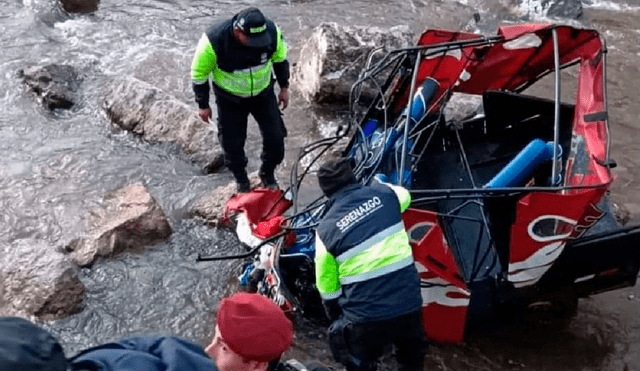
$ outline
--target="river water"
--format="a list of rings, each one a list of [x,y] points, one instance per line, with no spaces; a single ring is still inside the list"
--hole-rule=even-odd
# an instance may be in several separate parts
[[[132,334],[153,333],[181,335],[203,344],[213,333],[212,317],[219,299],[233,289],[238,262],[194,263],[198,251],[204,254],[238,252],[232,233],[211,229],[185,217],[190,204],[203,192],[231,181],[228,172],[205,176],[172,146],[143,143],[127,133],[113,129],[99,107],[99,80],[106,74],[131,75],[148,80],[196,108],[190,88],[189,65],[198,38],[211,21],[223,19],[248,6],[257,5],[280,25],[290,46],[290,60],[295,63],[299,51],[315,27],[324,21],[347,25],[391,27],[406,24],[418,35],[425,27],[493,31],[499,22],[523,20],[546,21],[544,1],[486,0],[383,0],[267,0],[260,2],[244,0],[143,0],[137,1],[103,0],[97,13],[71,16],[61,11],[54,0],[3,0],[0,9],[0,174],[0,244],[9,245],[18,240],[42,240],[52,246],[64,245],[85,231],[88,210],[109,190],[141,180],[164,209],[175,231],[170,239],[141,255],[124,255],[81,270],[80,276],[88,292],[81,312],[68,318],[44,323],[60,340],[69,356],[86,347]],[[461,346],[432,345],[427,359],[427,369],[454,370],[640,370],[640,289],[636,286],[581,300],[577,317],[567,329],[539,333],[533,330],[509,329],[473,335]],[[609,117],[612,128],[612,158],[618,162],[611,198],[634,216],[640,215],[640,103],[638,99],[640,44],[640,0],[584,0],[582,18],[556,20],[599,30],[607,40]],[[79,102],[69,111],[46,112],[23,87],[16,72],[28,64],[70,64],[79,70],[83,79]],[[294,93],[284,117],[288,128],[287,157],[279,175],[282,182],[299,148],[321,134],[323,119]],[[328,358],[322,332],[309,324],[301,326],[293,353],[300,358]],[[253,148],[259,148],[260,138],[254,125],[248,137],[249,171],[255,171],[260,163]]]

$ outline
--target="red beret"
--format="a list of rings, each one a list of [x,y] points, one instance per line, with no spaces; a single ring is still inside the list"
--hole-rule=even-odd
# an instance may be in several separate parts
[[[291,344],[293,336],[293,325],[278,305],[263,295],[240,292],[230,297],[222,299],[217,317],[217,325],[222,338],[234,352],[250,360],[263,361],[269,362],[280,357]]]

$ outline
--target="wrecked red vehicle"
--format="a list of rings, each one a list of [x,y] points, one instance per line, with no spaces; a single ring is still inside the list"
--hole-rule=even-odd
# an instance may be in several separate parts
[[[425,334],[433,341],[458,344],[474,325],[508,318],[566,319],[576,312],[578,298],[635,285],[640,267],[640,226],[623,226],[617,221],[606,193],[614,180],[606,97],[606,46],[597,31],[549,24],[520,24],[501,27],[495,36],[440,30],[425,30],[415,47],[395,50],[379,59],[372,55],[352,90],[353,119],[347,132],[315,143],[300,156],[313,156],[308,167],[294,166],[290,188],[284,191],[257,190],[247,195],[235,195],[228,206],[246,243],[256,249],[241,278],[242,283],[266,294],[287,310],[298,310],[313,316],[323,312],[314,283],[314,226],[322,216],[325,199],[319,198],[299,211],[296,197],[302,177],[307,176],[322,153],[337,146],[344,156],[350,157],[358,181],[365,185],[377,175],[411,190],[413,204],[403,215],[421,278]],[[478,102],[467,116],[455,117],[461,110],[454,105],[461,100]],[[572,89],[574,102],[561,102],[561,88]],[[528,91],[544,91],[552,97],[541,97]],[[576,72],[563,75],[562,71],[571,68]],[[575,80],[566,85],[567,75]]]

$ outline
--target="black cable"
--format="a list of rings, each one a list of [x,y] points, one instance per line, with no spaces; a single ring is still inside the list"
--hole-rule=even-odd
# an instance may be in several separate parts
[[[244,254],[233,255],[219,256],[208,256],[202,257],[199,253],[196,262],[205,261],[215,261],[224,260],[239,259],[249,257],[256,253],[260,248],[266,244],[271,242],[289,233],[289,229],[279,233],[273,236],[266,239],[259,244],[248,252]]]

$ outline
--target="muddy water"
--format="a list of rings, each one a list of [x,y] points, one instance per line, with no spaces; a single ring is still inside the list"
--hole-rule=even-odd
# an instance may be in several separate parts
[[[142,255],[121,257],[99,263],[80,272],[89,294],[81,312],[67,319],[45,323],[60,339],[68,353],[129,334],[146,333],[176,334],[203,343],[212,335],[212,315],[219,298],[233,289],[238,262],[194,263],[196,254],[230,253],[239,251],[232,234],[211,229],[184,218],[185,210],[202,192],[230,181],[229,173],[204,176],[172,147],[141,143],[126,133],[114,131],[99,110],[98,78],[108,73],[152,78],[159,86],[195,107],[188,79],[190,58],[200,35],[210,22],[230,15],[246,6],[258,4],[252,1],[144,0],[133,3],[122,0],[103,0],[96,14],[70,16],[61,12],[53,0],[7,0],[0,9],[0,191],[0,243],[8,245],[19,239],[44,240],[53,246],[63,244],[83,232],[87,212],[108,189],[138,181],[144,182],[165,210],[175,231],[171,239]],[[577,318],[565,329],[508,328],[472,334],[462,346],[431,345],[425,369],[457,370],[640,370],[640,287],[635,286],[581,300]],[[296,62],[299,50],[315,26],[324,21],[352,25],[389,27],[405,23],[417,34],[427,27],[490,31],[501,22],[548,20],[540,1],[525,0],[395,1],[267,0],[258,5],[280,25],[291,48],[291,61]],[[618,164],[611,197],[636,219],[640,216],[640,102],[638,97],[640,44],[640,0],[584,1],[582,18],[558,20],[598,29],[607,40],[609,116],[612,130],[612,157]],[[72,111],[51,113],[43,110],[22,88],[15,72],[27,64],[65,63],[77,67],[84,77],[80,103]],[[294,94],[284,117],[288,128],[287,157],[278,177],[283,181],[300,148],[336,127],[332,116],[314,111]],[[301,319],[291,355],[303,360],[318,358],[331,361],[322,329]],[[250,171],[256,171],[260,161],[250,148],[259,148],[260,138],[254,125],[247,144]],[[149,60],[171,68],[155,70]]]

